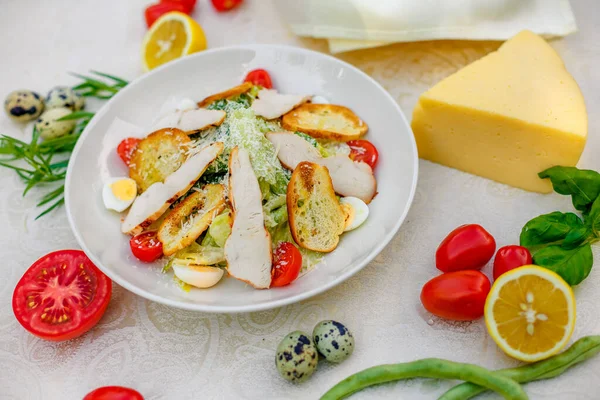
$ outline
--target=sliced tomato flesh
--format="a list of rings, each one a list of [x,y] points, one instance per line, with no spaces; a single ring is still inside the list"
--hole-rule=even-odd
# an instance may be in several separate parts
[[[18,283],[13,294],[13,312],[22,326],[31,333],[44,339],[58,341],[71,339],[81,335],[93,327],[100,319],[108,306],[112,289],[112,283],[89,259],[81,250],[61,250],[49,254],[36,261],[26,272]]]

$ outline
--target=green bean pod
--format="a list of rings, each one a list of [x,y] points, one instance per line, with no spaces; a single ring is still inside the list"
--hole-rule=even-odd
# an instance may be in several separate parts
[[[592,357],[600,352],[600,336],[589,336],[581,338],[577,341],[568,349],[562,353],[541,361],[515,368],[499,370],[494,372],[520,383],[524,383],[539,380],[552,378],[561,374],[571,367]],[[489,389],[470,382],[463,383],[453,387],[441,396],[438,400],[467,400]]]
[[[405,363],[382,365],[369,368],[355,374],[341,381],[322,396],[320,400],[335,400],[344,398],[367,387],[378,384],[393,381],[410,378],[456,379],[475,383],[498,393],[510,400],[525,400],[529,398],[519,384],[507,377],[493,372],[477,365],[460,363],[434,358]]]

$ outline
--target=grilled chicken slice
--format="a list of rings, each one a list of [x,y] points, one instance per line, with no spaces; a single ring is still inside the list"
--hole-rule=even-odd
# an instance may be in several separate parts
[[[156,130],[166,128],[176,128],[185,132],[189,135],[197,132],[212,126],[219,126],[224,120],[226,116],[226,112],[219,110],[197,109],[190,110],[177,110],[164,116],[153,125],[153,130]]]
[[[269,133],[265,135],[274,145],[278,152],[278,157],[283,166],[288,169],[294,170],[299,163],[303,161],[307,161],[327,167],[332,180],[335,192],[342,196],[351,196],[359,198],[368,204],[376,194],[376,181],[370,166],[363,162],[356,162],[344,155],[339,155],[323,158],[315,147],[299,136],[295,134],[287,132],[279,132],[277,133]]]
[[[155,221],[168,209],[171,204],[188,191],[204,172],[210,163],[216,159],[222,152],[224,147],[223,143],[219,142],[215,142],[205,147],[196,154],[189,158],[174,172],[166,178],[164,182],[157,182],[153,184],[135,200],[122,224],[122,232],[133,235],[137,234],[141,232]]]
[[[278,118],[304,103],[310,100],[311,96],[281,94],[273,89],[263,89],[258,92],[258,97],[253,102],[251,107],[255,114],[269,120]]]
[[[262,196],[258,182],[251,165],[248,151],[236,147],[231,151],[229,163],[229,195],[234,211],[234,220],[231,233],[225,244],[225,257],[228,264],[227,268],[230,275],[249,284],[258,289],[264,289],[269,288],[271,281],[271,271],[272,259],[271,238],[264,226],[264,218],[262,204]]]

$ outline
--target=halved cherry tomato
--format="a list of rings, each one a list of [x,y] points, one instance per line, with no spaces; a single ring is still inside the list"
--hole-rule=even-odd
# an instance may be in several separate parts
[[[129,165],[131,157],[141,139],[131,137],[125,139],[120,142],[117,148],[117,152],[119,156],[123,161],[127,165]]]
[[[489,279],[479,271],[467,270],[447,273],[438,276],[430,280],[423,286],[420,299],[423,305],[428,311],[439,317],[452,320],[467,321],[480,318],[484,313],[484,307],[486,299],[491,287]]]
[[[188,14],[186,6],[182,3],[169,1],[159,3],[148,6],[145,10],[145,16],[146,24],[149,29],[155,21],[164,14],[173,11],[177,11]]]
[[[130,245],[133,255],[140,260],[144,262],[152,262],[163,256],[163,248],[162,244],[157,237],[157,231],[148,231],[138,234],[130,239]]]
[[[143,396],[137,391],[133,389],[128,388],[119,386],[106,386],[94,390],[86,395],[82,400],[144,400]]]
[[[266,89],[272,89],[272,83],[271,78],[269,74],[266,70],[262,69],[257,69],[249,72],[243,82],[249,82],[255,85],[260,86]]]
[[[182,4],[185,8],[185,12],[186,14],[190,14],[193,10],[195,7],[197,1],[195,0],[160,0],[159,3],[178,3]]]
[[[298,277],[302,264],[302,256],[299,250],[290,242],[281,242],[275,250],[273,256],[273,263],[271,273],[272,278],[271,287],[279,287],[288,285]]]
[[[378,152],[375,146],[370,142],[366,140],[352,140],[347,142],[347,143],[351,150],[350,158],[355,161],[361,161],[367,163],[373,170],[377,164],[378,158]]]
[[[526,265],[532,264],[532,256],[528,249],[524,247],[516,245],[508,245],[510,246],[505,246],[499,249],[494,260],[493,269],[493,277],[495,281],[500,275],[513,269]]]
[[[482,227],[476,224],[461,225],[446,236],[436,251],[436,267],[443,272],[449,272],[468,269],[479,270],[491,259],[494,254],[496,247],[495,239]]]
[[[222,12],[228,11],[240,5],[243,1],[244,0],[211,0],[214,7],[217,11]]]
[[[82,335],[96,325],[104,313],[110,300],[112,289],[112,282],[90,260],[82,250],[60,250],[48,254],[39,259],[26,271],[17,284],[12,296],[12,309],[19,323],[29,332],[45,340],[60,341],[72,339]]]

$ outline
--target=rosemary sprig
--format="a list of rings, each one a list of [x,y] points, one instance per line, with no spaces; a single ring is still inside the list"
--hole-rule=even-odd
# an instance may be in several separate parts
[[[88,76],[75,73],[70,74],[85,81],[73,87],[73,89],[77,91],[82,95],[88,97],[94,97],[105,100],[114,96],[117,92],[128,84],[127,81],[115,76],[100,72],[94,71],[90,71],[90,73],[100,77],[100,78],[93,77]],[[99,80],[101,78],[105,81]],[[104,82],[108,80],[110,82]]]
[[[25,183],[23,197],[34,187],[64,181],[69,160],[68,158],[81,134],[96,113],[82,111],[77,111],[63,117],[59,120],[77,120],[76,125],[73,132],[66,136],[40,141],[40,135],[35,126],[30,143],[5,135],[0,135],[0,166],[14,170]],[[115,76],[95,71],[89,72],[101,78],[97,78],[78,74],[72,74],[83,79],[82,83],[72,88],[85,96],[106,99],[110,98],[129,82]],[[64,182],[43,196],[37,204],[38,207],[47,207],[35,218],[37,219],[64,204]],[[57,161],[52,159],[57,155],[62,155],[63,160]],[[98,79],[110,80],[109,84]]]

